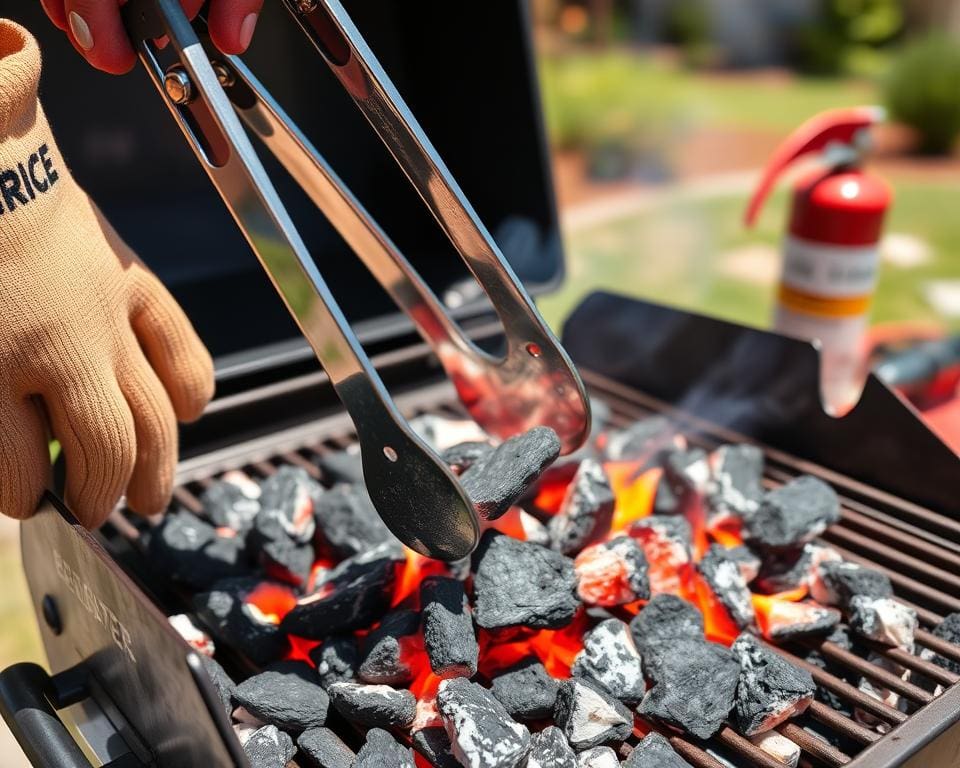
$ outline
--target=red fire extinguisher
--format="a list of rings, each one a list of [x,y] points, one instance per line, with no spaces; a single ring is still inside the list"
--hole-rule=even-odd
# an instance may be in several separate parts
[[[863,361],[862,344],[879,267],[879,243],[885,213],[892,201],[892,189],[883,179],[865,172],[861,167],[869,142],[869,127],[883,119],[883,111],[875,106],[832,110],[819,114],[801,126],[775,151],[748,205],[745,220],[748,227],[753,225],[763,204],[779,176],[796,160],[818,153],[822,162],[795,182],[788,232],[783,245],[783,260],[774,327],[784,334],[820,341],[822,373],[821,380],[822,397],[829,411],[840,412],[847,410],[860,394]]]

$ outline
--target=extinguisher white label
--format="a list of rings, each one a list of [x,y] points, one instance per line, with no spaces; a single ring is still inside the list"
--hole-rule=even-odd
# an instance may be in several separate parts
[[[856,297],[872,294],[877,280],[879,255],[877,245],[861,246],[842,246],[813,242],[787,235],[784,250],[783,284],[793,289],[810,295],[828,298]]]

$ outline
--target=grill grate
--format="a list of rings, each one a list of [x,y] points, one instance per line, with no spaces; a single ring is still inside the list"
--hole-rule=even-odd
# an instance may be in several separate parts
[[[887,573],[899,600],[916,610],[922,627],[916,634],[917,645],[960,662],[960,648],[937,638],[928,631],[948,613],[960,610],[960,522],[907,502],[810,463],[766,447],[766,487],[775,488],[801,473],[815,474],[834,486],[842,503],[842,519],[823,534],[822,539],[849,560]],[[776,728],[803,750],[799,766],[879,766],[868,754],[856,759],[864,750],[899,740],[897,727],[909,723],[922,708],[945,697],[960,698],[960,676],[902,650],[872,644],[871,649],[888,660],[910,669],[947,689],[939,697],[830,642],[809,641],[781,646],[767,645],[793,663],[811,673],[817,685],[894,728],[884,736],[816,700],[803,715]],[[199,496],[224,470],[240,469],[256,479],[270,476],[286,463],[301,467],[322,483],[325,478],[315,461],[326,453],[341,451],[353,444],[352,427],[344,418],[334,417],[279,440],[259,440],[215,456],[187,463],[181,470],[182,483],[174,491],[175,502],[196,513],[203,514]],[[584,376],[593,394],[611,407],[610,424],[618,427],[659,412],[671,417],[690,444],[710,450],[725,442],[743,442],[745,438],[671,408],[628,388],[585,371]],[[707,742],[665,732],[677,752],[695,768],[724,768],[729,765],[757,768],[783,768],[776,760],[728,726]],[[907,704],[907,713],[869,696],[840,677],[811,664],[799,656],[815,647],[832,666],[867,678],[899,694]],[[430,413],[459,417],[464,413],[450,401],[451,389],[434,385],[400,400],[409,417]],[[123,517],[114,520],[116,530],[127,539],[135,538],[136,529]],[[809,730],[845,738],[844,752]],[[636,737],[645,732],[638,726]]]

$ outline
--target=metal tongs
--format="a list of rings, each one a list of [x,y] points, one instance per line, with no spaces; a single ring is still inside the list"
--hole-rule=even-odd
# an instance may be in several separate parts
[[[360,443],[365,484],[379,513],[398,539],[420,553],[443,560],[463,559],[477,544],[480,528],[477,512],[453,473],[406,424],[329,290],[254,151],[240,121],[266,145],[339,232],[433,348],[472,417],[490,434],[504,438],[538,425],[551,426],[558,434],[565,454],[583,443],[590,429],[589,401],[577,372],[439,156],[338,0],[282,0],[395,158],[494,305],[506,333],[507,351],[502,359],[483,352],[464,335],[422,278],[238,57],[223,55],[210,44],[203,19],[190,23],[176,0],[131,0],[123,8],[125,21],[141,60],[209,176],[325,370],[354,423]],[[156,39],[168,36],[174,62],[164,68]]]

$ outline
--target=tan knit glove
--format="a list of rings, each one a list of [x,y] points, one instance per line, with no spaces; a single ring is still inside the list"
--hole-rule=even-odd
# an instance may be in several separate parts
[[[42,60],[35,40],[20,26],[0,18],[0,511],[20,519],[32,515],[49,474],[48,428],[60,442],[66,458],[68,504],[85,526],[99,525],[126,490],[129,506],[143,514],[162,512],[170,497],[177,454],[176,420],[197,419],[213,393],[212,361],[184,314],[160,282],[128,248],[69,174],[36,96]]]

